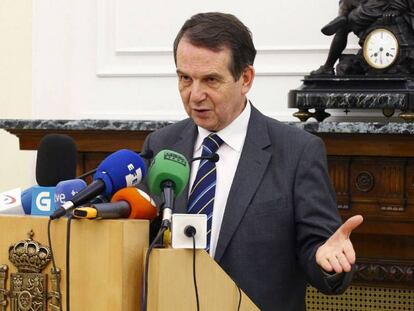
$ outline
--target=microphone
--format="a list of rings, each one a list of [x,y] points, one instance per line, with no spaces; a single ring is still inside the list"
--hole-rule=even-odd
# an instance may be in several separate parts
[[[67,180],[59,182],[54,188],[53,195],[53,201],[49,200],[49,198],[45,199],[44,204],[47,199],[47,204],[51,204],[53,208],[44,210],[39,208],[32,210],[32,215],[46,215],[48,216],[56,210],[55,206],[60,206],[66,202],[73,198],[73,196],[86,187],[86,182],[80,179],[70,179],[72,180]],[[41,206],[41,204],[37,203],[36,206]]]
[[[84,218],[93,219],[97,218],[104,219],[131,218],[129,219],[144,219],[153,220],[157,215],[157,209],[154,202],[146,192],[134,187],[127,187],[129,188],[124,188],[115,193],[110,203],[93,204],[90,206],[80,207],[73,210],[73,215],[78,218]]]
[[[22,193],[20,188],[16,188],[2,193],[0,193],[0,214],[15,215],[23,215],[27,212],[26,211],[23,206],[22,201],[21,199]]]
[[[142,152],[138,154],[144,159],[152,159],[153,157],[153,151],[149,149]],[[77,177],[77,178],[82,179],[84,179],[89,176],[95,173],[96,173],[97,169],[93,169]]]
[[[60,206],[71,199],[79,192],[85,188],[87,187],[87,186],[86,182],[81,179],[70,179],[72,180],[67,180],[59,182],[56,186],[55,191],[54,202],[56,206]]]
[[[40,142],[38,147],[36,163],[36,180],[39,186],[32,186],[31,215],[50,215],[56,209],[54,204],[55,186],[61,181],[75,178],[76,174],[77,158],[77,150],[76,145],[73,139],[67,135],[55,134],[48,134],[43,137]]]
[[[76,177],[77,155],[77,150],[76,145],[73,139],[67,135],[55,134],[48,134],[43,137],[40,142],[38,147],[36,163],[36,180],[39,186],[50,187],[56,186],[60,181],[72,179]]]
[[[25,189],[21,194],[21,203],[25,214],[31,214],[31,208],[33,192],[33,187],[32,187]]]
[[[170,226],[172,214],[174,210],[174,196],[180,195],[188,182],[190,169],[187,161],[185,157],[179,153],[169,150],[162,150],[154,158],[149,168],[147,184],[151,193],[158,196],[162,195],[163,199],[163,210],[162,227],[168,227]]]
[[[49,217],[52,219],[56,219],[66,214],[66,212],[74,208],[87,202],[98,195],[102,193],[109,197],[118,190],[124,188],[138,185],[145,175],[146,171],[144,163],[141,157],[136,153],[130,150],[122,149],[110,155],[101,162],[93,178],[93,182],[84,189],[75,195],[71,200],[67,201]]]
[[[22,211],[27,215],[30,215],[32,207],[33,188],[38,186],[33,186],[22,191],[18,188],[4,192],[0,194],[0,214],[8,214],[19,215],[23,214]],[[20,195],[20,201],[19,197]]]
[[[130,213],[131,209],[128,203],[124,201],[113,203],[101,203],[89,206],[82,206],[74,209],[72,213],[74,217],[78,218],[89,219],[109,219],[128,218]]]
[[[94,198],[90,200],[89,200],[88,204],[93,204],[104,203],[108,203],[109,201],[107,197],[105,195],[101,194],[99,195]]]
[[[214,163],[218,162],[220,158],[218,154],[216,153],[215,153],[205,156],[196,157],[191,159],[190,162],[193,162],[197,160],[207,160]]]

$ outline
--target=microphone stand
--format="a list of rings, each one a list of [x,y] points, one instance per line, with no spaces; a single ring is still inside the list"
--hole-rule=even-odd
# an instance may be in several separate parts
[[[170,180],[167,180],[162,183],[163,195],[163,216],[161,226],[163,228],[170,228],[171,224],[171,220],[174,209],[174,203],[175,199],[174,192],[174,182]]]
[[[207,156],[203,156],[192,158],[190,161],[191,163],[197,160],[207,160],[215,163],[219,161],[220,158],[218,154],[217,153],[213,153],[213,154]]]

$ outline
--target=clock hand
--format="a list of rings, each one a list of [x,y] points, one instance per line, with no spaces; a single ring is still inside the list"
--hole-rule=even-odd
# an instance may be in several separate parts
[[[383,53],[383,48],[381,47],[380,46],[379,53],[380,64],[383,64],[383,57],[382,59]]]

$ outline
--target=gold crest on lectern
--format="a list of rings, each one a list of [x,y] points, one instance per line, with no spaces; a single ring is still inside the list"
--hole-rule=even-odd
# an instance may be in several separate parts
[[[8,265],[0,265],[0,311],[5,311],[8,304],[8,299],[10,302],[10,311],[48,311],[48,301],[51,310],[56,311],[60,310],[59,303],[60,297],[58,289],[58,283],[60,283],[60,270],[55,271],[52,267],[51,276],[52,291],[48,294],[48,275],[42,273],[51,260],[51,252],[49,247],[41,244],[33,239],[34,231],[29,231],[27,240],[22,240],[9,247],[9,261],[16,267],[18,272],[10,274],[10,290],[7,290],[6,285],[8,274]]]

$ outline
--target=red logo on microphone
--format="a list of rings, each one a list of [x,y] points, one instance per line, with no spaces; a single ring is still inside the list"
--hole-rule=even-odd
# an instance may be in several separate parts
[[[2,199],[3,200],[3,204],[8,205],[14,204],[17,201],[16,198],[13,197],[9,195],[4,195]]]

